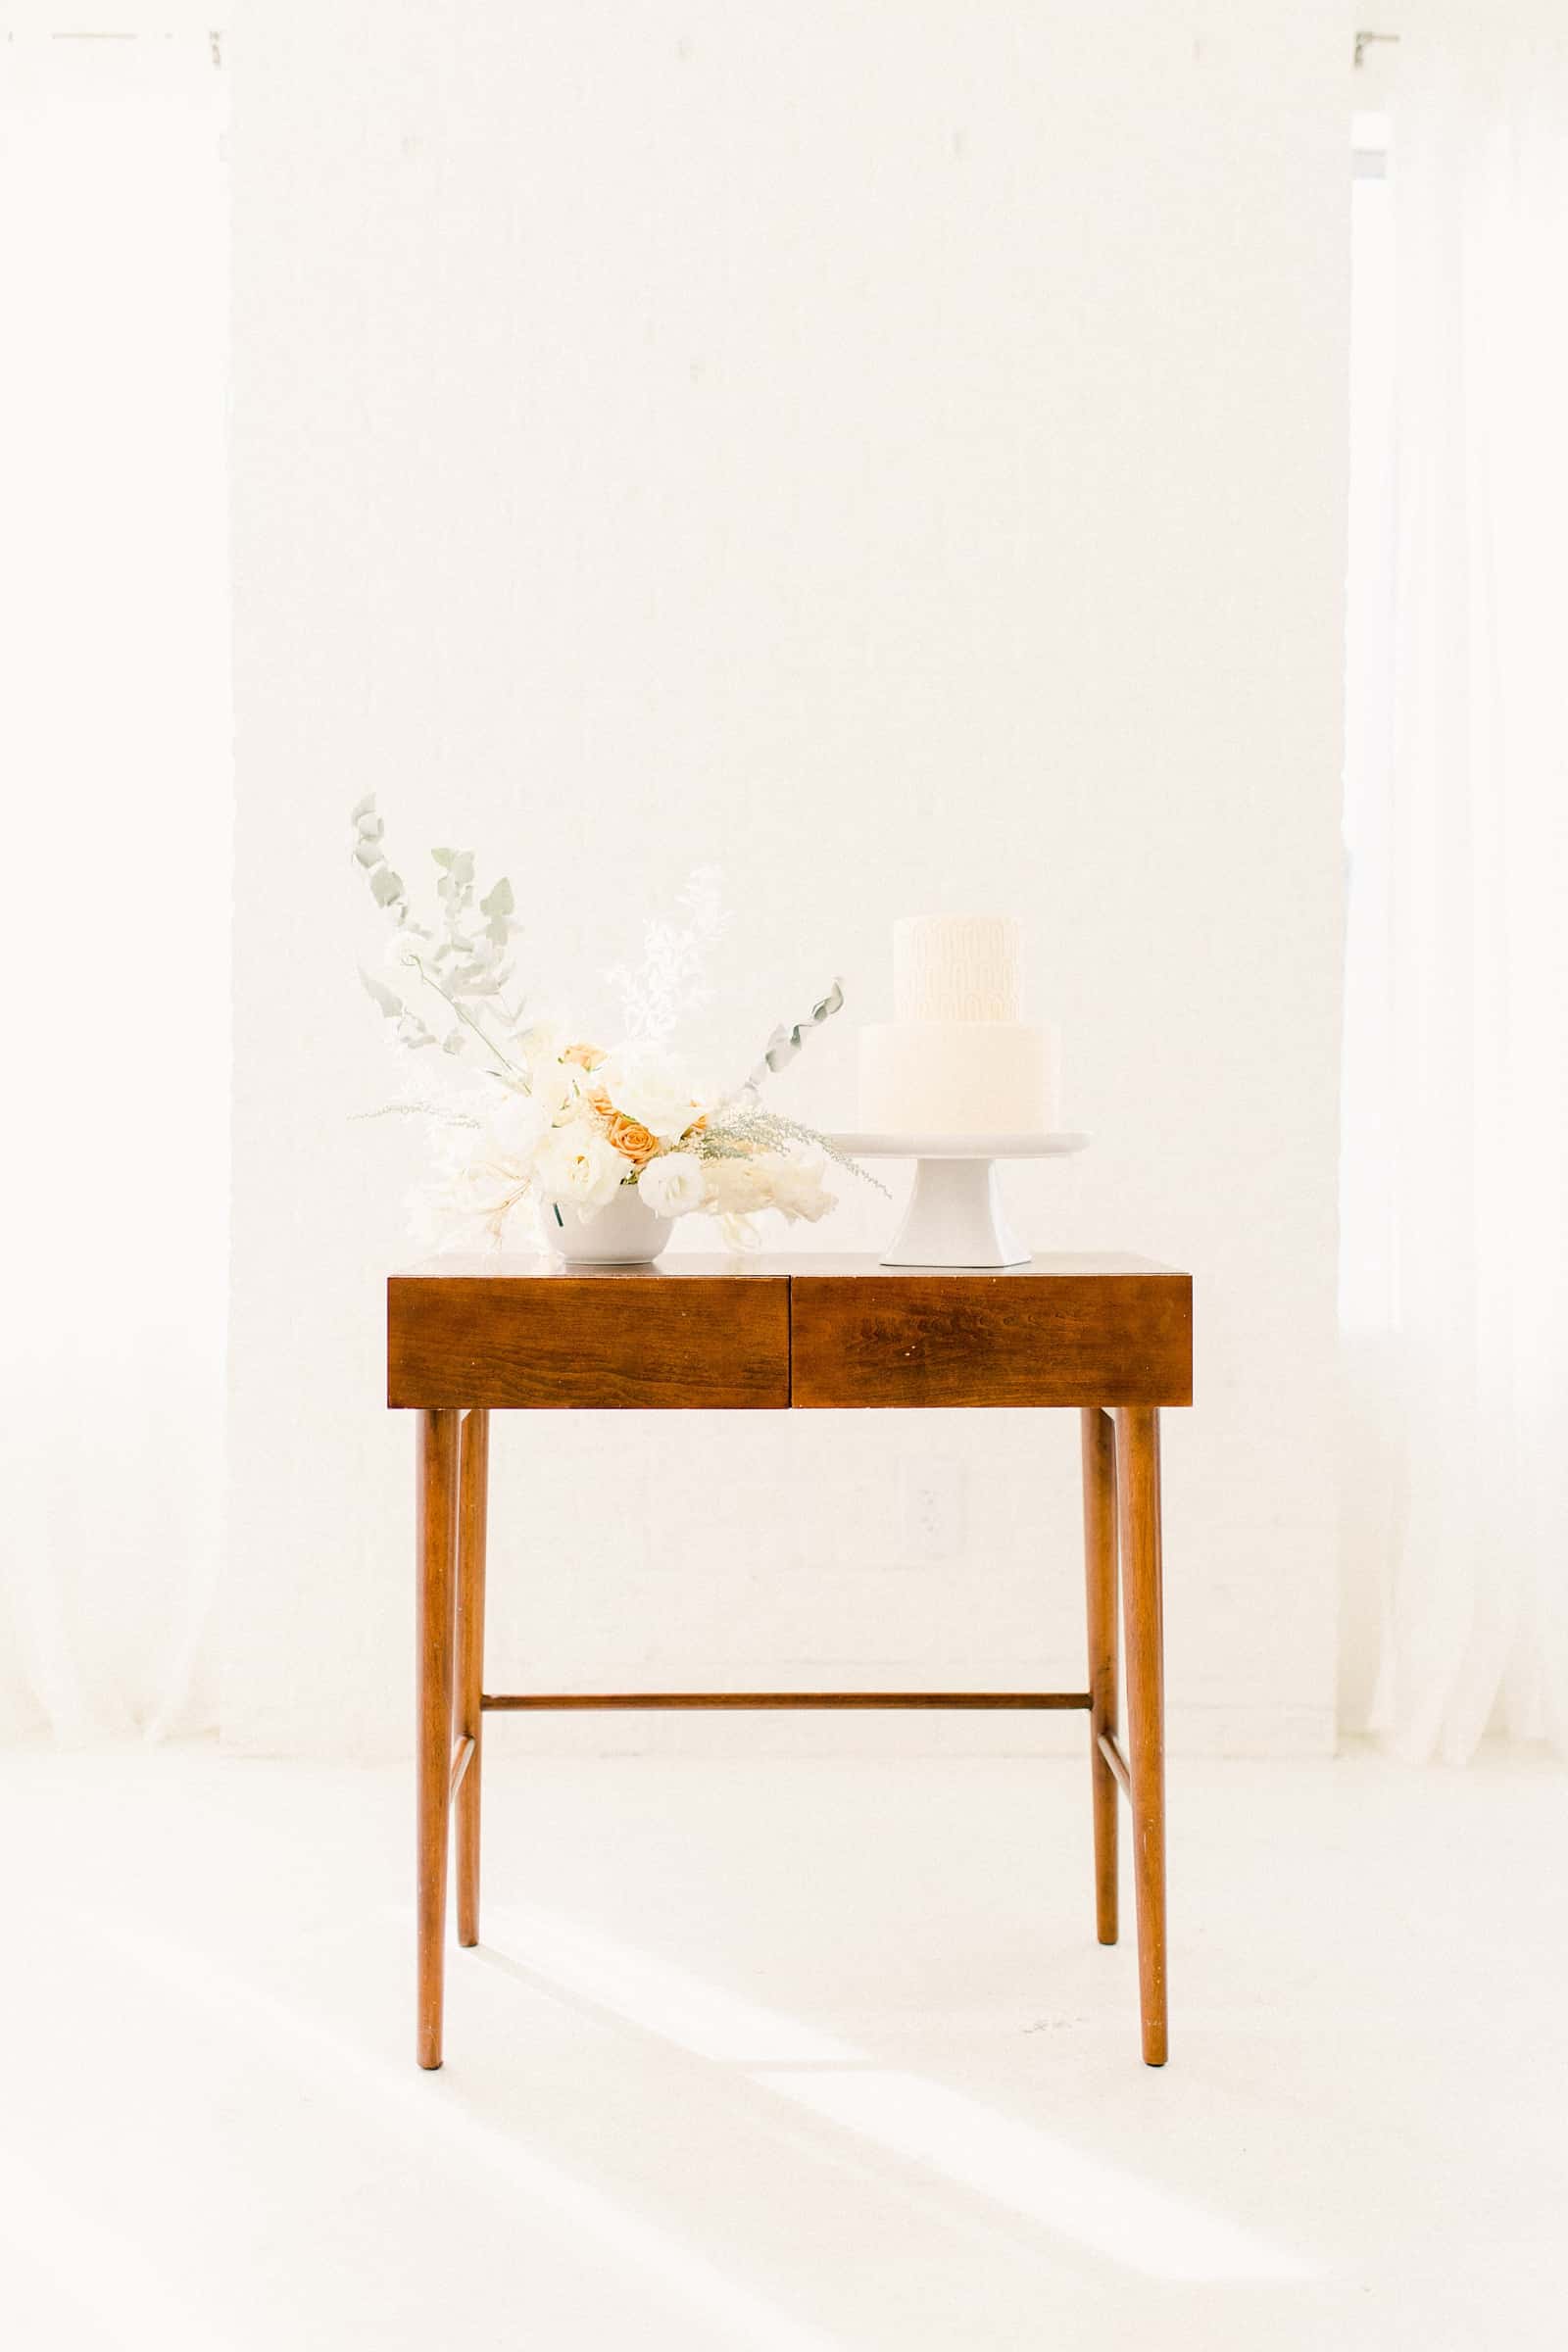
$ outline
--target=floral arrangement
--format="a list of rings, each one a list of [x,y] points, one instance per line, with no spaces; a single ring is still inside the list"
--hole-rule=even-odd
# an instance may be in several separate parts
[[[702,980],[705,958],[729,926],[710,868],[692,875],[681,903],[683,921],[647,924],[643,963],[609,974],[622,998],[624,1035],[610,1046],[584,1040],[570,1021],[535,1011],[514,988],[515,901],[505,877],[480,896],[473,852],[434,848],[436,910],[432,922],[419,919],[384,847],[373,794],[352,809],[353,856],[392,927],[386,959],[398,983],[361,973],[398,1048],[432,1057],[441,1077],[385,1108],[425,1117],[435,1138],[438,1173],[420,1205],[441,1241],[502,1240],[512,1216],[526,1203],[541,1204],[559,1225],[569,1210],[590,1218],[628,1186],[659,1215],[710,1212],[735,1247],[755,1246],[760,1210],[814,1222],[835,1204],[825,1177],[830,1162],[863,1174],[827,1137],[761,1106],[760,1086],[798,1054],[809,1031],[842,1009],[843,988],[837,979],[802,1022],[774,1028],[754,1070],[738,1087],[714,1091],[698,1084],[669,1046],[680,1015],[711,995]]]

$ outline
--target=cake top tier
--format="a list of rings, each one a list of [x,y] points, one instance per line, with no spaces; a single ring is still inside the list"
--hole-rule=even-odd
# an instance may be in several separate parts
[[[894,924],[895,1016],[901,1022],[940,1021],[1013,1022],[1018,1020],[1021,995],[1021,936],[1019,923],[1012,917],[987,915],[903,918]]]

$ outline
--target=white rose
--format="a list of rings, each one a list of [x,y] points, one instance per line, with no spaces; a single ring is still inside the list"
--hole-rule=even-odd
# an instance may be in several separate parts
[[[658,1047],[631,1045],[613,1050],[593,1074],[594,1083],[607,1096],[614,1107],[663,1141],[679,1140],[694,1123],[702,1108],[689,1079],[667,1054]]]
[[[704,1166],[692,1152],[673,1152],[657,1157],[647,1163],[638,1181],[638,1192],[655,1214],[673,1217],[700,1208],[704,1196]]]
[[[539,1184],[546,1197],[585,1210],[596,1210],[608,1201],[631,1170],[628,1161],[612,1148],[597,1125],[581,1119],[549,1129],[539,1147],[535,1163]]]

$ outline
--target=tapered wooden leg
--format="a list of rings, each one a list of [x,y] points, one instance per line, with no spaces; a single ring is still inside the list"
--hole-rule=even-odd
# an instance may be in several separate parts
[[[453,1618],[457,1534],[459,1414],[452,1410],[427,1410],[419,1415],[417,1540],[418,1590],[416,1912],[417,1916],[417,2060],[421,2068],[438,2069],[442,2062],[444,1949],[452,1748]]]
[[[456,1796],[457,1901],[459,1944],[471,1947],[478,1942],[480,1852],[480,1781],[482,1761],[482,1707],[486,1555],[489,1413],[483,1409],[466,1413],[462,1426],[459,1520],[456,1686],[456,1738],[473,1742]]]
[[[1127,1407],[1116,1411],[1116,1437],[1131,1799],[1144,2058],[1149,2065],[1164,2065],[1167,2052],[1162,1622],[1159,1443],[1158,1413],[1151,1407]]]
[[[1120,1798],[1113,1771],[1099,1743],[1102,1734],[1114,1736],[1117,1729],[1117,1525],[1115,1430],[1109,1415],[1097,1406],[1081,1413],[1089,1687],[1091,1695],[1090,1738],[1098,1938],[1103,1944],[1115,1944],[1118,1935],[1118,1809]]]

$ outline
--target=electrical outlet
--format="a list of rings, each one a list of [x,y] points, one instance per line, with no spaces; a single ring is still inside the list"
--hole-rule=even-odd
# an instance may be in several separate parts
[[[960,1554],[963,1542],[965,1507],[965,1471],[958,1462],[928,1456],[906,1459],[901,1468],[901,1555],[908,1564],[923,1565],[953,1560]]]

